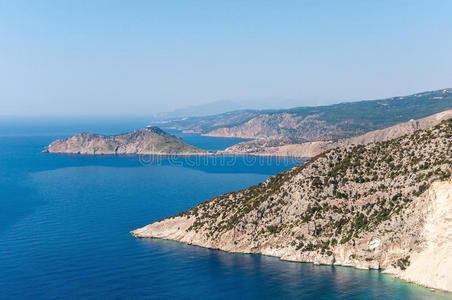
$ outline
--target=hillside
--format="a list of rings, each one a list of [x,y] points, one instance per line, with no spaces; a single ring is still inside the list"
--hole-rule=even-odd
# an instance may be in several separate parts
[[[448,119],[431,129],[423,130],[388,141],[373,144],[341,147],[327,151],[303,164],[271,177],[263,183],[238,192],[233,192],[210,199],[189,210],[133,231],[132,234],[138,237],[153,237],[174,240],[186,243],[233,252],[254,253],[277,256],[284,260],[380,269],[425,286],[452,291],[452,261],[446,258],[451,256],[452,242],[452,187],[451,174],[452,120]]]
[[[407,96],[377,100],[343,103],[327,106],[307,107],[279,110],[266,110],[260,111],[254,110],[238,111],[207,117],[187,118],[159,123],[159,126],[204,134],[211,136],[249,138],[253,139],[266,138],[296,138],[308,141],[331,140],[335,141],[341,139],[359,135],[372,131],[392,126],[399,123],[422,118],[452,108],[452,88],[428,92],[425,92]]]
[[[410,134],[417,130],[431,128],[444,120],[452,118],[452,110],[448,110],[417,120],[412,120],[405,122],[386,128],[369,132],[365,134],[336,141],[324,141],[304,142],[292,140],[288,140],[288,138],[278,139],[261,139],[240,143],[232,146],[221,152],[225,154],[246,155],[281,156],[304,157],[312,157],[331,149],[348,145],[362,145],[384,141],[396,138],[406,134]]]
[[[163,131],[157,127],[148,127],[128,133],[119,135],[108,136],[92,133],[80,133],[69,138],[57,140],[51,143],[48,147],[47,152],[54,153],[94,154],[168,154],[181,155],[204,154],[208,152],[198,148],[187,144],[179,138]]]

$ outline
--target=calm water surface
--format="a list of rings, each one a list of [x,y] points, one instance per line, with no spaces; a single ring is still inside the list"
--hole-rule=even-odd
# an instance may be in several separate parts
[[[321,299],[452,299],[449,294],[435,292],[399,281],[375,271],[364,271],[347,268],[285,262],[266,256],[233,254],[167,241],[148,239],[137,239],[129,235],[129,231],[190,207],[213,196],[234,190],[238,190],[265,180],[268,176],[289,168],[299,162],[273,159],[255,160],[248,158],[228,158],[178,159],[170,158],[150,159],[134,157],[58,155],[39,153],[53,139],[80,131],[75,125],[65,127],[63,132],[53,129],[46,135],[42,127],[39,134],[24,134],[34,130],[11,131],[11,125],[0,141],[0,299],[79,299],[83,298],[128,299],[198,298],[219,299],[306,299],[310,298]],[[222,149],[233,144],[238,140],[205,138],[194,135],[184,135],[186,141],[211,150]],[[116,124],[100,133],[115,133],[123,128]]]

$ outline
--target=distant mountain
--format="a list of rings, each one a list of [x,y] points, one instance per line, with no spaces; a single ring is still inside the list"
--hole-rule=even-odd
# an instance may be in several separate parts
[[[154,121],[163,121],[172,119],[194,117],[202,117],[216,115],[239,110],[251,110],[274,109],[279,109],[293,107],[300,104],[300,100],[273,99],[273,100],[266,99],[260,100],[234,101],[225,100],[221,100],[199,105],[190,106],[173,110],[169,112],[164,112],[158,113],[152,116]]]
[[[294,138],[309,141],[319,141],[334,140],[360,135],[370,131],[381,129],[414,119],[419,119],[452,108],[452,89],[443,89],[435,91],[425,92],[407,96],[384,99],[343,103],[325,106],[307,107],[299,107],[290,109],[268,110],[241,110],[212,116],[187,118],[159,123],[162,127],[204,134],[210,136],[250,138],[254,139],[265,138]]]
[[[240,104],[236,102],[224,100],[219,100],[221,101],[217,101],[201,105],[189,106],[185,108],[175,109],[174,111],[158,113],[153,116],[153,119],[158,120],[163,120],[179,118],[194,117],[213,115],[224,113],[229,111],[233,111],[245,108]]]
[[[69,138],[57,140],[51,143],[48,147],[47,152],[54,153],[94,154],[150,154],[173,155],[194,155],[207,153],[207,151],[198,148],[187,144],[179,138],[163,131],[157,127],[148,127],[124,134],[108,136],[92,133],[80,133]]]

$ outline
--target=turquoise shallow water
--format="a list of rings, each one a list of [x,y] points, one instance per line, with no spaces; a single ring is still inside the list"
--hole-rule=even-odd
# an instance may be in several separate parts
[[[160,240],[132,238],[128,231],[188,208],[215,195],[244,188],[262,181],[270,175],[288,168],[299,162],[273,159],[255,160],[251,158],[163,158],[150,160],[137,157],[88,156],[56,155],[40,153],[41,148],[59,135],[52,131],[52,135],[27,136],[23,134],[0,137],[0,256],[0,299],[78,299],[82,298],[131,299],[199,298],[218,299],[370,299],[452,299],[451,295],[434,291],[408,284],[376,271],[365,271],[348,268],[286,262],[270,257],[251,255],[233,254]],[[236,141],[222,139],[214,140],[191,135],[184,137],[190,142],[213,150],[226,147]]]

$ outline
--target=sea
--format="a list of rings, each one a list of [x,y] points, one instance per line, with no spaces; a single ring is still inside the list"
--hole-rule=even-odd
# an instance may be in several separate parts
[[[156,239],[138,239],[128,234],[132,230],[185,210],[216,195],[245,188],[260,183],[270,176],[304,162],[298,159],[220,156],[198,157],[101,156],[50,154],[41,152],[51,141],[83,131],[92,131],[104,134],[119,134],[147,125],[147,118],[63,117],[1,117],[0,125],[0,299],[452,299],[452,295],[409,284],[378,271],[357,270],[352,268],[281,261],[277,258],[259,255],[235,254]],[[195,134],[186,134],[173,130],[171,132],[191,144],[211,151],[220,150],[242,141],[238,139],[205,137]]]

